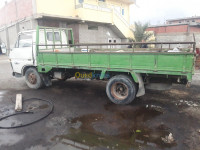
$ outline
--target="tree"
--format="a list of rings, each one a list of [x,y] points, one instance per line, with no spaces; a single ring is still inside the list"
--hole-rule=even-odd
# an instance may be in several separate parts
[[[133,32],[135,39],[133,39],[133,41],[138,42],[144,42],[142,41],[146,42],[150,40],[149,39],[153,36],[153,33],[147,32],[146,31],[148,27],[148,23],[141,24],[143,23],[139,22],[135,22],[135,30],[133,30]]]

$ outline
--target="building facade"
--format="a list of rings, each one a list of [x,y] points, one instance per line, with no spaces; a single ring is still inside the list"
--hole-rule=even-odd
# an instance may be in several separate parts
[[[157,42],[179,42],[196,41],[197,47],[200,47],[200,22],[198,22],[200,19],[200,17],[195,20],[192,17],[190,21],[188,18],[187,18],[168,20],[166,23],[166,24],[154,26],[148,26],[150,27],[146,30],[149,31],[153,31]]]
[[[8,49],[13,49],[16,40],[18,32],[25,30],[35,29],[37,25],[43,26],[56,27],[65,27],[73,29],[74,35],[75,43],[115,43],[126,42],[129,37],[133,38],[133,34],[130,28],[130,15],[129,6],[135,3],[135,0],[13,0],[10,2],[5,4],[5,5],[0,11],[0,40],[6,44]]]
[[[166,23],[166,24],[155,26],[151,26],[146,30],[151,31],[153,31],[157,42],[186,42],[190,41],[191,42],[195,41],[196,42],[196,46],[199,50],[200,46],[200,17],[191,17],[187,18],[183,18],[167,20]],[[196,68],[200,68],[200,57],[199,55],[196,59]],[[189,45],[171,45],[171,48],[175,47],[180,46],[183,48],[186,48],[191,46]],[[168,45],[163,45],[163,48],[167,48],[170,46]]]
[[[166,24],[180,24],[185,23],[189,24],[190,22],[190,24],[195,23],[200,23],[200,16],[194,16],[194,17],[180,18],[174,19],[166,20]]]

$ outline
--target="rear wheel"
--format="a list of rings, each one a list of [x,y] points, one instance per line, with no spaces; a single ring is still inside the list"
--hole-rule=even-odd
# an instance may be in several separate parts
[[[34,89],[38,89],[42,87],[43,86],[43,82],[40,76],[40,75],[35,68],[30,68],[26,70],[25,75],[25,79],[26,83],[30,88]]]
[[[108,81],[107,85],[106,90],[107,95],[112,102],[116,104],[128,104],[132,102],[135,98],[136,92],[136,88],[135,84],[131,78],[125,75],[118,75],[113,77]]]

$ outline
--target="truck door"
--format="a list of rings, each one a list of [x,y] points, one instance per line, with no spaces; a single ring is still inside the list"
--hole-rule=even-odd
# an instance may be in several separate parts
[[[13,72],[17,73],[22,74],[22,70],[24,66],[28,66],[33,65],[33,48],[32,33],[21,33],[18,37],[18,39],[15,45],[15,48],[12,49],[10,53],[10,57],[13,70]]]

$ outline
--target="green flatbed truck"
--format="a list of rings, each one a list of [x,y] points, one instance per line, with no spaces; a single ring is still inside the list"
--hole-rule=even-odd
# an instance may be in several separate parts
[[[72,29],[41,27],[38,26],[36,30],[20,32],[14,49],[10,53],[10,59],[13,70],[13,75],[17,77],[24,76],[27,84],[30,88],[38,89],[45,85],[49,87],[52,83],[51,80],[54,79],[65,80],[72,77],[84,79],[99,79],[108,81],[107,84],[106,91],[107,95],[111,101],[117,104],[129,104],[136,98],[145,94],[145,86],[154,83],[170,84],[175,83],[189,85],[192,80],[192,77],[194,69],[194,63],[195,55],[194,51],[195,47],[195,42],[166,42],[154,43],[156,42],[148,43],[104,43],[82,44],[74,44],[74,39]],[[178,44],[183,44],[188,45],[188,48],[173,49],[173,46]],[[150,48],[140,48],[142,44],[146,44]],[[163,47],[169,45],[168,49]],[[161,48],[156,48],[158,44]]]

